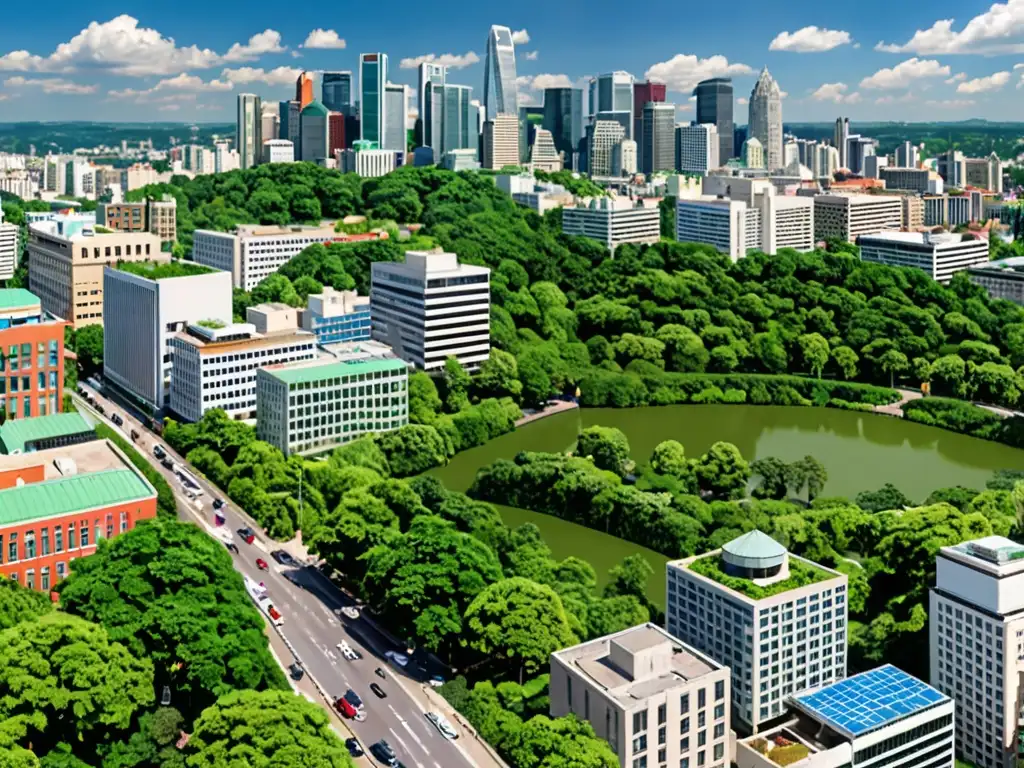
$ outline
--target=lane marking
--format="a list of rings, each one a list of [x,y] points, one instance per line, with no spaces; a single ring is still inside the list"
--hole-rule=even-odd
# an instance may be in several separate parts
[[[404,741],[393,728],[389,728],[389,731],[402,746],[406,753],[412,754],[408,746]]]
[[[430,755],[429,751],[423,743],[407,721],[401,719],[401,723],[424,752],[429,756]]]

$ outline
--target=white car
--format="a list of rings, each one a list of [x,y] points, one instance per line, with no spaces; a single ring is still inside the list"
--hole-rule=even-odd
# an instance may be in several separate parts
[[[341,609],[341,613],[348,618],[353,620],[357,620],[360,615],[358,608],[347,606]]]
[[[425,717],[434,725],[444,738],[450,740],[454,740],[460,737],[458,733],[447,719],[442,714],[433,712],[428,712]]]
[[[361,654],[350,646],[347,641],[344,640],[337,644],[337,648],[344,658],[350,661],[354,661],[361,658]]]
[[[393,651],[386,651],[384,656],[400,667],[405,667],[408,663],[408,658],[406,655]]]

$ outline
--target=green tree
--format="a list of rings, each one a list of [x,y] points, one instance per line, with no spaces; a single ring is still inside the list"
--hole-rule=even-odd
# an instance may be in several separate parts
[[[455,357],[451,356],[446,359],[444,366],[445,398],[445,410],[449,413],[456,413],[469,407],[469,401],[468,392],[472,382],[469,375]]]
[[[0,630],[9,628],[21,622],[35,619],[51,611],[53,606],[46,594],[20,586],[18,582],[11,579],[0,579]]]
[[[624,476],[630,472],[632,468],[629,443],[625,435],[622,431],[615,428],[592,426],[581,431],[578,437],[576,451],[576,455],[592,457],[595,466],[615,473],[620,476]]]
[[[518,363],[519,378],[522,386],[522,403],[524,407],[534,408],[543,407],[554,392],[551,380],[545,370],[534,360],[523,360]]]
[[[808,455],[802,459],[787,465],[785,472],[786,483],[788,487],[798,494],[802,493],[806,488],[808,500],[811,501],[823,490],[828,478],[827,472],[823,464],[813,457]]]
[[[502,744],[502,750],[508,757],[511,763],[519,768],[617,768],[619,760],[606,741],[597,738],[591,725],[587,722],[572,716],[554,719],[538,715],[525,722],[519,729],[510,729]]]
[[[77,331],[75,342],[75,349],[77,356],[77,364],[81,371],[84,379],[97,373],[102,373],[104,356],[103,325],[87,325]]]
[[[443,465],[447,462],[449,451],[437,429],[432,426],[416,424],[409,424],[399,429],[384,433],[376,439],[395,477],[405,477],[418,474],[434,467]]]
[[[701,338],[692,330],[684,325],[674,324],[667,324],[658,329],[656,337],[664,346],[665,361],[667,370],[685,372],[703,372],[708,364],[710,357]]]
[[[511,397],[518,400],[523,388],[518,376],[518,363],[513,355],[500,349],[492,348],[488,358],[483,364],[474,382],[475,389],[484,397]]]
[[[851,380],[856,378],[858,370],[857,365],[859,358],[855,351],[847,346],[840,346],[832,349],[832,357],[845,379]]]
[[[753,461],[750,466],[752,476],[759,478],[759,482],[754,488],[752,493],[756,498],[782,499],[786,497],[789,488],[788,465],[777,457],[766,457]]]
[[[623,562],[609,570],[609,581],[605,588],[605,595],[610,597],[627,595],[631,595],[646,603],[649,582],[654,573],[653,569],[645,557],[639,554],[635,554],[624,557]]]
[[[723,442],[716,442],[710,448],[695,464],[695,473],[700,487],[718,497],[730,499],[742,497],[751,474],[751,468],[734,444]]]
[[[408,390],[409,404],[409,416],[410,422],[418,424],[429,424],[433,422],[443,406],[433,379],[426,372],[416,371],[409,376]]]
[[[657,473],[680,478],[688,476],[690,472],[690,463],[685,454],[685,450],[682,444],[674,440],[668,440],[658,444],[652,453],[650,461],[651,468]]]
[[[899,351],[894,349],[890,349],[882,355],[879,360],[879,364],[883,371],[889,374],[890,378],[890,387],[894,386],[894,378],[897,373],[901,373],[909,368],[909,362],[906,355]]]
[[[798,341],[804,361],[810,371],[816,378],[820,378],[823,370],[830,357],[830,348],[827,340],[820,333],[810,333],[799,336]]]

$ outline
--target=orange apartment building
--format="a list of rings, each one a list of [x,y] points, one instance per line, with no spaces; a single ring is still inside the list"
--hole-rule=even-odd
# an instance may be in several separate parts
[[[0,456],[0,578],[12,579],[29,588],[48,592],[73,569],[73,560],[94,553],[99,539],[109,539],[134,528],[139,522],[156,516],[156,491],[124,454],[109,440],[93,441],[11,456]]]
[[[43,312],[40,298],[25,289],[0,289],[0,408],[7,420],[31,417],[57,413],[62,409],[64,373],[64,330],[67,323]]]

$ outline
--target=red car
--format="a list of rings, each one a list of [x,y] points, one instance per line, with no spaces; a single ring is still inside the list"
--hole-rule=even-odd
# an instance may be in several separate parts
[[[268,565],[266,561],[261,558],[256,558],[255,562],[258,568],[263,571],[268,571]]]
[[[336,709],[344,716],[348,718],[354,718],[357,712],[357,711],[343,696],[336,699],[335,704]]]
[[[253,544],[255,537],[254,533],[249,527],[244,527],[237,530],[238,535],[249,545]]]

